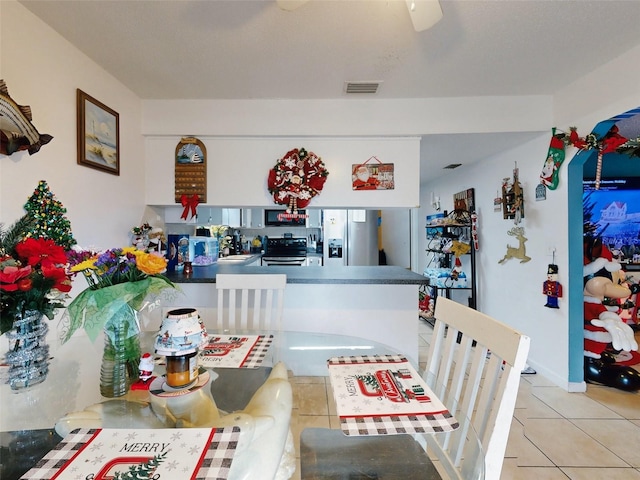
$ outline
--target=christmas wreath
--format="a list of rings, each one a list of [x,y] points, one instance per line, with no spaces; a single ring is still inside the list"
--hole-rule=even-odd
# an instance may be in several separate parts
[[[286,214],[298,215],[298,208],[305,208],[313,198],[320,193],[328,176],[328,172],[320,157],[312,152],[308,152],[303,148],[290,150],[283,158],[278,160],[275,166],[270,170],[268,180],[268,189],[273,196],[274,202],[278,204],[287,205]]]

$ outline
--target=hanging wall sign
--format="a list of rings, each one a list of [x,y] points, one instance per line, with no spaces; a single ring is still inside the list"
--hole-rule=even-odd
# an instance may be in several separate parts
[[[198,139],[191,137],[181,138],[181,140],[176,147],[175,154],[175,203],[182,203],[184,207],[186,202],[190,205],[206,202],[206,187],[207,183],[206,170],[206,149],[203,143]]]
[[[352,164],[352,186],[353,190],[390,190],[394,189],[394,163],[382,163],[377,157],[373,156],[361,164]],[[368,163],[373,159],[378,163]]]

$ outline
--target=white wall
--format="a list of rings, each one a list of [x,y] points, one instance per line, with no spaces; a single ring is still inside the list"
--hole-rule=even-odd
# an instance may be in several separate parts
[[[207,150],[207,204],[221,206],[247,206],[274,207],[274,201],[267,189],[268,173],[287,152],[294,148],[303,148],[318,155],[325,164],[329,174],[321,194],[311,200],[310,207],[318,208],[337,207],[372,208],[381,206],[396,207],[415,207],[419,201],[419,181],[420,139],[416,137],[393,138],[389,137],[346,138],[326,137],[225,137],[199,136]],[[147,171],[147,203],[155,205],[175,204],[173,172],[175,161],[175,149],[181,137],[171,136],[147,136],[146,141]],[[394,190],[366,191],[353,191],[352,186],[352,165],[367,162],[373,155],[385,163],[394,163]]]
[[[576,151],[573,147],[566,150],[566,159],[560,171],[560,184],[556,191],[547,191],[547,201],[535,202],[535,187],[548,150],[552,126],[566,130],[575,125],[581,135],[587,135],[599,121],[640,106],[640,67],[635,60],[640,52],[639,47],[614,59],[597,70],[568,86],[554,95],[554,119],[548,127],[549,133],[523,145],[485,160],[476,166],[461,167],[450,174],[422,187],[419,217],[423,223],[427,214],[433,213],[430,203],[431,191],[441,197],[442,209],[452,210],[453,205],[452,194],[467,188],[474,188],[479,216],[480,250],[477,259],[478,291],[478,309],[517,328],[532,338],[529,362],[537,371],[568,390],[579,390],[584,387],[568,381],[569,375],[569,321],[582,323],[582,288],[577,288],[580,298],[570,320],[568,289],[570,282],[582,284],[582,268],[577,268],[569,277],[567,167]],[[497,263],[505,254],[507,244],[514,245],[515,240],[505,234],[514,223],[502,219],[501,213],[493,212],[493,198],[498,194],[502,177],[512,177],[512,170],[516,161],[520,170],[520,178],[525,194],[525,216],[523,223],[528,240],[526,244],[527,254],[533,260],[523,265],[513,258],[501,265]],[[545,279],[547,264],[552,262],[550,248],[555,248],[555,262],[559,267],[558,281],[564,286],[564,296],[559,302],[560,308],[556,310],[543,307],[546,298],[542,293],[542,283]],[[419,265],[420,272],[426,264],[424,230],[419,228],[420,236],[419,254],[424,258]]]
[[[559,282],[566,286],[568,281],[566,234],[566,195],[562,175],[559,189],[548,193],[546,201],[535,202],[535,189],[549,145],[550,133],[471,167],[460,167],[450,174],[422,188],[421,218],[424,228],[425,216],[435,212],[430,205],[431,190],[441,198],[441,209],[451,211],[453,207],[453,193],[474,187],[479,227],[479,250],[476,257],[478,289],[477,309],[514,327],[531,337],[530,365],[559,385],[565,385],[567,377],[567,300],[560,300],[560,310],[545,308],[546,298],[542,293],[542,284],[546,279],[547,264],[552,263],[551,249],[555,249],[555,263],[559,265]],[[525,217],[520,225],[525,227],[527,256],[532,260],[522,264],[516,258],[497,264],[505,255],[507,245],[518,246],[517,240],[506,233],[515,225],[513,220],[504,220],[501,212],[494,212],[493,205],[494,199],[500,191],[502,178],[512,177],[516,160],[519,170],[519,178],[524,190]],[[422,227],[419,252],[425,252],[426,242]],[[426,266],[426,254],[422,255],[421,269]]]
[[[144,158],[141,131],[141,102],[136,96],[18,3],[11,1],[1,1],[0,73],[16,103],[31,106],[34,124],[41,134],[47,133],[55,138],[32,157],[26,152],[19,152],[9,156],[0,155],[0,223],[11,224],[24,214],[23,205],[41,180],[45,180],[57,198],[66,208],[75,239],[82,245],[104,248],[126,245],[130,228],[139,224],[144,208]],[[77,164],[76,141],[76,91],[77,87],[119,113],[120,125],[121,158],[120,177]]]

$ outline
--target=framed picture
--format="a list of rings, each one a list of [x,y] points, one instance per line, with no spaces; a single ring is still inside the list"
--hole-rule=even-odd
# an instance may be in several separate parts
[[[119,117],[118,113],[79,89],[77,89],[77,120],[78,164],[103,171],[118,176],[120,171],[119,138]]]

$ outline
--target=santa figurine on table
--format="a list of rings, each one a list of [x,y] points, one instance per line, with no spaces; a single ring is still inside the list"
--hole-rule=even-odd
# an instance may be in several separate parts
[[[131,387],[132,390],[148,390],[152,382],[156,378],[153,376],[153,372],[155,364],[152,356],[149,352],[145,352],[141,357],[138,367],[139,371],[139,380],[132,384]]]
[[[622,276],[621,264],[613,259],[610,250],[597,238],[586,238],[584,246],[584,329],[585,381],[604,385],[628,391],[640,390],[640,372],[628,366],[616,364],[615,354],[619,351],[638,351],[638,345],[634,337],[634,333],[630,326],[625,323],[617,313],[609,310],[602,302],[606,299],[623,299],[632,295],[632,289],[621,282]],[[633,290],[637,290],[638,285],[633,285]]]

